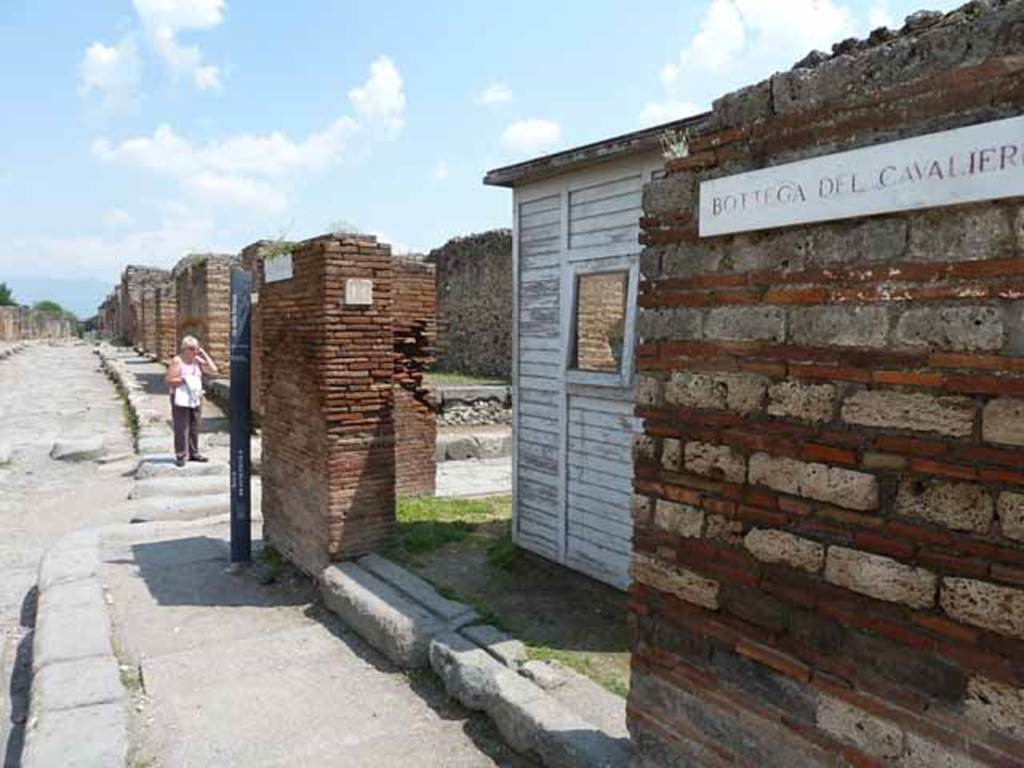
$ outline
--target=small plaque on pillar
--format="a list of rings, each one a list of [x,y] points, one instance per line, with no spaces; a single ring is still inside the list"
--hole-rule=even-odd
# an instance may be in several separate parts
[[[371,306],[373,303],[373,280],[369,279],[358,279],[352,278],[346,280],[345,285],[344,300],[344,304],[348,306]]]

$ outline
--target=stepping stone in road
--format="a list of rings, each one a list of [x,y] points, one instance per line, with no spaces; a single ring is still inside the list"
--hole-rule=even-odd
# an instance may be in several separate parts
[[[100,458],[107,452],[103,438],[88,438],[86,439],[74,439],[58,440],[54,442],[50,452],[50,458],[59,461],[87,461]]]

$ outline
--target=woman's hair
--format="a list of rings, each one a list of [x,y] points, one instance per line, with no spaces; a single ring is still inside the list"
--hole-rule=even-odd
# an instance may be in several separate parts
[[[199,343],[195,336],[187,335],[182,338],[180,348],[182,351],[189,347],[198,347]]]

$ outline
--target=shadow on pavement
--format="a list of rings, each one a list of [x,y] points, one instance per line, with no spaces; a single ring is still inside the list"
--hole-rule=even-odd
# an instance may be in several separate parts
[[[9,692],[9,700],[11,704],[10,719],[10,729],[3,755],[3,768],[20,768],[28,717],[33,647],[33,632],[28,630],[19,640],[12,670]],[[22,628],[29,629],[35,626],[38,591],[34,586],[25,596],[22,603],[20,615],[20,624]]]
[[[466,710],[448,697],[440,681],[428,670],[402,671],[367,644],[321,603],[313,580],[287,563],[261,557],[262,542],[254,541],[254,562],[249,566],[233,567],[230,562],[226,540],[207,536],[135,544],[131,546],[132,560],[108,560],[113,564],[134,564],[154,599],[162,606],[249,607],[279,608],[289,606],[303,606],[302,615],[320,624],[364,662],[383,674],[403,674],[412,690],[443,720],[464,722],[463,731],[480,751],[505,768],[533,768],[537,763],[512,751],[486,716]]]

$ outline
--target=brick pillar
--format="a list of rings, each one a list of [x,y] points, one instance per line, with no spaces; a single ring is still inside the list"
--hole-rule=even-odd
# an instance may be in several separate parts
[[[436,412],[429,390],[424,383],[424,372],[433,361],[436,326],[435,270],[432,265],[416,260],[396,258],[394,288],[395,396],[395,430],[396,492],[398,496],[432,496],[435,490],[436,478]]]
[[[393,326],[391,314],[393,269],[389,247],[368,236],[323,236],[297,244],[292,254],[277,257],[292,259],[292,278],[263,284],[260,295],[264,352],[263,485],[264,536],[303,570],[316,575],[328,562],[368,552],[394,529]],[[372,279],[373,301],[371,306],[347,305],[344,300],[346,280]]]

